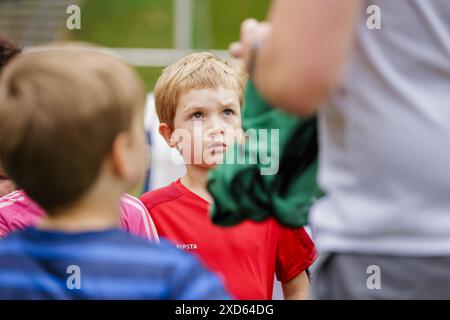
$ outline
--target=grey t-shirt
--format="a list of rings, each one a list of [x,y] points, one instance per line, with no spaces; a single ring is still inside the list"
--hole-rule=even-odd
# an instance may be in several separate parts
[[[422,256],[450,254],[450,0],[374,0],[365,2],[351,56],[339,87],[319,113],[320,140],[319,183],[328,195],[314,206],[311,217],[313,231],[319,250],[326,251],[373,253]],[[381,10],[381,30],[370,30],[365,23],[368,17],[366,10],[369,5],[377,5]]]

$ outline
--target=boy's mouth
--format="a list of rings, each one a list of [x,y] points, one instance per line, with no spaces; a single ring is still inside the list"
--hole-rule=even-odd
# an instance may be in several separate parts
[[[207,146],[207,149],[212,153],[221,153],[225,152],[226,148],[227,147],[225,143],[221,142],[215,142]]]

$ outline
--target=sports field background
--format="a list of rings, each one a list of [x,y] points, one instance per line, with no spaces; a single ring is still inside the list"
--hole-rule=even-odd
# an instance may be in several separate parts
[[[71,31],[68,35],[69,39],[93,42],[107,47],[146,48],[173,48],[173,0],[83,0],[81,8],[82,29]],[[231,41],[239,39],[239,29],[241,21],[250,16],[262,21],[265,17],[271,0],[192,0],[192,49],[226,49]],[[148,90],[152,91],[155,83],[160,73],[162,68],[148,67],[136,68],[145,82]]]

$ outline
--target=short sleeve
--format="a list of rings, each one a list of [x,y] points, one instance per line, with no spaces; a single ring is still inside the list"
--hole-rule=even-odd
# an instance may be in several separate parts
[[[316,258],[316,250],[313,242],[304,227],[294,228],[279,226],[280,229],[278,235],[276,259],[276,275],[278,280],[284,283],[288,282],[312,265]]]
[[[147,239],[159,242],[159,237],[152,219],[147,209],[140,200],[127,194],[124,194],[121,199],[121,206],[120,204],[121,214],[122,226],[124,230],[130,233],[141,237]]]

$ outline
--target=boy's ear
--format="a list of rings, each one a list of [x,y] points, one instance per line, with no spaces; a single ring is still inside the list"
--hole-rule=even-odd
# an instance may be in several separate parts
[[[130,169],[128,164],[129,162],[127,158],[128,157],[127,150],[129,146],[129,137],[128,132],[122,132],[115,138],[112,145],[111,154],[111,163],[114,173],[122,177],[128,177],[130,173]]]
[[[161,123],[159,126],[159,132],[160,134],[164,139],[168,145],[172,148],[177,146],[177,141],[174,140],[172,136],[173,136],[173,131],[170,126],[166,123]]]

